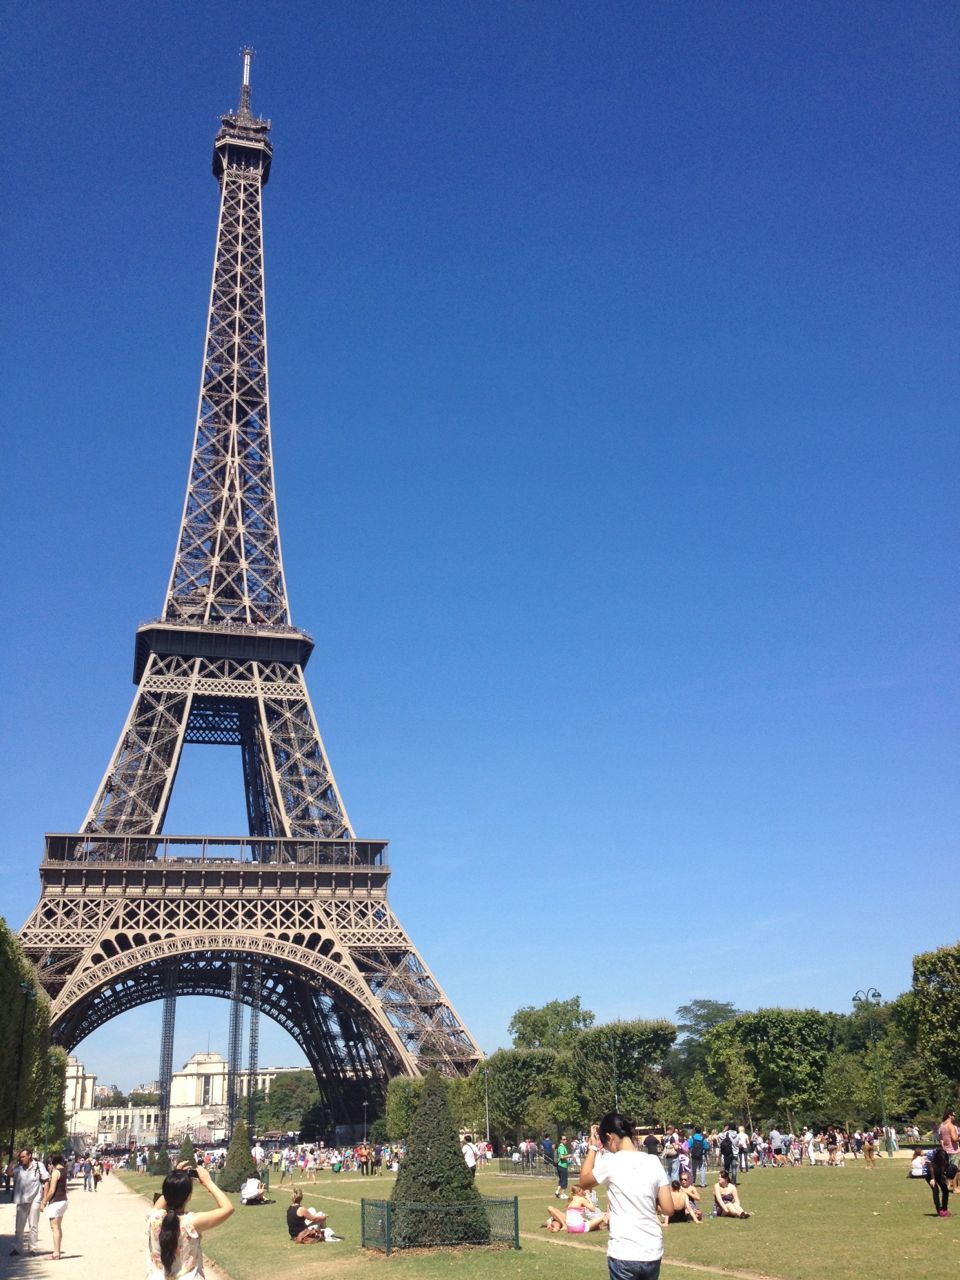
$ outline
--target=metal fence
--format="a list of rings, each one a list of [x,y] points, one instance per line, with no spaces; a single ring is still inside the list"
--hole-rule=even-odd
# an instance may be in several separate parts
[[[556,1165],[539,1158],[532,1162],[520,1161],[515,1163],[512,1159],[500,1157],[498,1161],[498,1173],[513,1176],[522,1176],[553,1179],[555,1182],[559,1176]],[[580,1168],[579,1164],[575,1159],[571,1158],[569,1163],[568,1172],[571,1181],[575,1181]]]
[[[361,1242],[364,1247],[390,1255],[396,1249],[474,1245],[504,1245],[520,1250],[518,1199],[481,1197],[479,1201],[441,1205],[426,1203],[395,1204],[386,1200],[361,1199]]]

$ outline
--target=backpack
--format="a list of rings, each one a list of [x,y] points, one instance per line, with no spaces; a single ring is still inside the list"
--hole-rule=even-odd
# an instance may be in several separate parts
[[[704,1137],[698,1133],[691,1138],[689,1146],[690,1154],[695,1157],[702,1156],[704,1152],[705,1146]]]
[[[733,1155],[733,1143],[728,1133],[721,1140],[719,1149],[722,1156],[729,1157]]]

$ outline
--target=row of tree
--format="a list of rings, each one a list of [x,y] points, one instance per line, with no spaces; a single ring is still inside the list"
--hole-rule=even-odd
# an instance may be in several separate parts
[[[62,1048],[51,1046],[49,1031],[49,1002],[37,980],[33,966],[24,955],[15,936],[0,918],[0,1147],[6,1150],[10,1142],[11,1131],[15,1129],[15,1146],[32,1145],[40,1146],[62,1141],[65,1131],[64,1098],[66,1055]]]
[[[914,957],[912,989],[889,1002],[863,999],[848,1014],[780,1008],[741,1011],[729,1002],[699,999],[677,1009],[677,1022],[637,1020],[598,1025],[578,996],[518,1010],[510,1024],[512,1047],[496,1052],[467,1079],[450,1084],[450,1104],[460,1128],[514,1139],[551,1130],[577,1130],[614,1107],[650,1125],[721,1122],[732,1118],[751,1125],[842,1124],[849,1127],[888,1119],[930,1122],[960,1095],[960,944]],[[398,1141],[408,1134],[420,1085],[400,1078],[389,1085],[382,1134]]]

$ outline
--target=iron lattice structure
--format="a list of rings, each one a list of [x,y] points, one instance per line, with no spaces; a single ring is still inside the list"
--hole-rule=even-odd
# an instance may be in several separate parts
[[[176,995],[220,995],[259,1009],[289,1030],[312,1064],[332,1122],[354,1121],[363,1100],[377,1097],[391,1074],[418,1074],[425,1060],[449,1074],[465,1074],[481,1052],[388,905],[385,842],[357,840],[329,763],[303,676],[313,639],[291,623],[278,531],[269,413],[261,203],[271,164],[270,124],[250,112],[248,53],[239,110],[224,116],[214,144],[213,168],[221,198],[197,423],[179,536],[162,615],[136,631],[133,706],[79,834],[48,836],[41,871],[41,900],[19,935],[52,1001],[53,1037],[70,1051],[97,1026],[130,1008],[162,998],[169,1013]],[[240,746],[250,838],[168,837],[163,826],[183,747],[187,743]],[[239,1025],[231,1036],[231,1072],[239,1067]]]

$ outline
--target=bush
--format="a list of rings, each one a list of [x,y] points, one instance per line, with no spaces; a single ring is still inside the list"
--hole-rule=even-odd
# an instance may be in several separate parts
[[[148,1173],[153,1176],[160,1176],[165,1177],[171,1170],[171,1164],[167,1150],[165,1149],[153,1149],[149,1158],[147,1167]]]
[[[176,1158],[176,1163],[185,1163],[190,1167],[196,1166],[196,1155],[194,1146],[189,1135],[184,1138]]]
[[[257,1176],[256,1166],[251,1155],[247,1129],[245,1124],[241,1119],[236,1125],[227,1153],[224,1168],[218,1182],[220,1187],[225,1191],[238,1192],[247,1178]]]
[[[399,1248],[433,1247],[442,1244],[487,1244],[491,1238],[487,1213],[470,1171],[466,1166],[450,1112],[446,1086],[438,1073],[431,1071],[425,1078],[407,1144],[407,1153],[402,1162],[391,1199],[394,1206],[394,1237]]]

